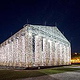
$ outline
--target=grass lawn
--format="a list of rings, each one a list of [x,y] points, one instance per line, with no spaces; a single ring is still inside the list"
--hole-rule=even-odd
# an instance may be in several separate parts
[[[46,75],[60,73],[70,71],[80,70],[80,68],[65,68],[61,67],[59,68],[51,68],[47,69],[33,70],[0,70],[0,80],[11,80],[24,78],[35,77]]]

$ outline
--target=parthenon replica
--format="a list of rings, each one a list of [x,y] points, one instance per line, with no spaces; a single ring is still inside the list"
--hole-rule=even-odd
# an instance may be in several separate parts
[[[16,66],[21,67],[32,67],[36,66],[34,67],[41,66],[54,66],[65,65],[69,65],[71,64],[70,59],[71,61],[71,47],[70,43],[65,37],[59,30],[56,26],[47,26],[35,25],[25,24],[22,29],[9,38],[1,44],[0,45],[0,66],[9,66],[18,67]]]

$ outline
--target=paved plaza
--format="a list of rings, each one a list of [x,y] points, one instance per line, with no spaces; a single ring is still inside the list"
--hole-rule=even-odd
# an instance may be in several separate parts
[[[47,75],[38,77],[31,78],[21,79],[19,80],[80,80],[80,70],[76,70],[78,71],[67,72],[55,74],[51,75]],[[80,67],[75,67],[78,68]]]

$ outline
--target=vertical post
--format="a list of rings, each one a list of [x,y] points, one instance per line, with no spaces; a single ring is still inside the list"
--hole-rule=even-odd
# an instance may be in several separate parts
[[[27,68],[28,66],[28,48],[29,50],[28,43],[28,35],[29,35],[27,31],[25,33],[25,63]]]
[[[71,46],[69,44],[69,65],[71,65]]]
[[[22,39],[20,34],[19,38],[19,42],[18,40],[19,44],[18,46],[19,56],[18,54],[19,60],[19,67],[22,67]]]
[[[55,60],[54,65],[58,65],[58,42],[56,42],[55,45]]]
[[[42,37],[37,35],[36,37],[35,35],[35,62],[36,66],[42,66]]]
[[[16,40],[14,35],[13,40],[13,65],[15,68],[16,64],[16,52],[17,54],[16,49]]]
[[[49,66],[50,58],[50,42],[45,38],[43,38],[43,47],[44,59],[44,66]]]
[[[66,65],[66,46],[64,44],[64,65]]]
[[[22,64],[24,68],[25,66],[25,41],[24,34],[22,34]]]
[[[62,44],[60,42],[60,65],[62,65]]]
[[[27,54],[28,57],[27,58],[28,62],[28,66],[31,67],[33,66],[33,52],[32,39],[32,34],[33,33],[29,32],[28,39],[28,56]]]
[[[10,40],[8,40],[9,49],[9,53],[8,58],[9,56],[9,61],[8,65],[11,66],[11,47]]]
[[[55,60],[55,44],[52,40],[50,43],[50,65],[53,66],[54,66]]]

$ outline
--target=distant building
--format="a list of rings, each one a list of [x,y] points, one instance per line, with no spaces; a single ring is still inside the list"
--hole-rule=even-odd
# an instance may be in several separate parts
[[[80,53],[75,53],[77,52],[73,53],[72,52],[71,59],[71,63],[79,63],[80,65]]]
[[[24,25],[24,28],[23,28],[8,39],[1,44],[0,45],[0,65],[4,66],[25,67],[42,66],[48,66],[69,65],[71,64],[70,59],[71,61],[71,48],[70,43],[58,29],[56,26],[50,27],[52,26],[48,26],[34,25]]]

